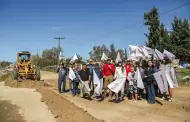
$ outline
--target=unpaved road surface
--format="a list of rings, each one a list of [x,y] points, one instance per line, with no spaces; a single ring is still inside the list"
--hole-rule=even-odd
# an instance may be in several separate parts
[[[18,106],[14,105],[12,105],[9,101],[1,100],[0,101],[0,122],[26,122],[23,118],[19,113],[19,109]]]
[[[103,122],[93,117],[85,111],[77,107],[69,101],[58,94],[46,83],[42,81],[36,81],[26,80],[21,82],[13,81],[12,82],[11,78],[7,78],[5,82],[6,87],[2,85],[0,88],[0,96],[4,99],[12,101],[14,104],[18,105],[21,109],[21,114],[24,113],[24,117],[27,122],[79,122]],[[6,86],[11,86],[9,87]]]
[[[53,115],[48,109],[47,105],[44,103],[40,101],[41,97],[40,93],[36,92],[35,93],[35,89],[21,88],[11,88],[7,86],[6,85],[5,87],[3,82],[0,82],[0,101],[1,99],[0,105],[1,103],[0,112],[2,117],[4,114],[5,119],[1,121],[0,122],[9,122],[9,118],[13,121],[10,122],[25,122],[24,121],[25,120],[27,122],[56,122],[56,121]],[[14,117],[18,115],[18,113],[22,116],[23,116],[23,120],[22,119],[18,120],[16,119],[19,119],[19,115],[18,118],[16,118]],[[3,105],[5,105],[7,112],[3,110]],[[17,113],[14,106],[17,106],[18,111]],[[1,101],[5,101],[3,100],[10,101],[9,103],[3,102]],[[6,103],[7,105],[9,107],[6,107]],[[13,117],[11,119],[9,116]],[[4,120],[7,119],[6,121]]]
[[[182,86],[180,86],[180,87],[174,90],[174,102],[170,103],[166,101],[161,101],[158,97],[157,100],[161,103],[153,105],[147,104],[146,100],[142,100],[137,103],[135,103],[126,99],[126,100],[118,104],[114,103],[107,102],[107,100],[105,100],[101,102],[95,101],[91,101],[78,97],[72,97],[71,94],[67,93],[66,94],[62,94],[61,97],[65,98],[76,105],[77,106],[84,109],[85,110],[93,116],[101,120],[104,120],[108,122],[161,122],[190,122],[190,87]],[[52,86],[52,90],[57,88],[57,74],[49,72],[44,72],[43,70],[42,75],[42,79],[46,82]]]

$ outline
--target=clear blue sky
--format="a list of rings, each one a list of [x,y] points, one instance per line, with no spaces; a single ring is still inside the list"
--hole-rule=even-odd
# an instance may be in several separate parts
[[[147,31],[147,29],[142,22],[131,27],[127,27],[121,31],[117,31],[126,26],[127,26],[143,20],[145,12],[149,11],[154,6],[159,9],[160,13],[164,12],[188,2],[188,0],[118,0],[0,0],[0,60],[5,60],[14,61],[16,57],[16,53],[23,50],[27,50],[34,54],[39,50],[42,51],[43,49],[50,48],[57,45],[57,41],[54,37],[58,36],[67,38],[60,43],[64,51],[64,55],[67,57],[71,57],[76,52],[78,53],[86,59],[89,57],[88,52],[92,49],[93,45],[109,44],[114,43],[117,48],[124,48],[128,45],[140,45],[145,43],[146,39],[144,35]],[[184,7],[161,16],[161,22],[170,30],[172,21],[174,16],[190,19],[190,5]]]

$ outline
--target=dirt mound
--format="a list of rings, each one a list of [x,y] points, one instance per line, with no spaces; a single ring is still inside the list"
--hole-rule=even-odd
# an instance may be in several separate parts
[[[66,99],[62,98],[62,97],[51,90],[50,90],[46,87],[41,87],[41,89],[39,89],[39,92],[42,94],[43,98],[43,102],[45,102],[48,106],[51,111],[54,115],[55,118],[57,118],[57,121],[60,122],[104,122],[93,117],[89,114],[81,109],[77,107]]]
[[[29,80],[25,80],[18,82],[20,81],[10,80],[6,80],[5,82],[5,86],[9,86],[15,88],[35,88],[36,84],[36,81]]]
[[[50,86],[50,85],[42,81],[27,80],[18,81],[14,80],[13,81],[10,74],[5,80],[5,84],[3,85],[8,86],[14,88],[38,88],[39,86],[39,84],[41,84],[46,87]]]

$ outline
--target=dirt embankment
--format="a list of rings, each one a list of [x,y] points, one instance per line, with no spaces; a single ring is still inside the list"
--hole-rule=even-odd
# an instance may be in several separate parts
[[[67,99],[61,97],[50,89],[49,88],[50,86],[42,81],[35,81],[27,80],[20,82],[16,81],[12,81],[9,76],[9,78],[5,81],[5,85],[8,86],[15,88],[35,88],[37,92],[40,92],[42,96],[41,102],[45,102],[49,109],[53,114],[55,118],[56,118],[58,122],[103,122],[93,117],[89,114],[68,101]]]

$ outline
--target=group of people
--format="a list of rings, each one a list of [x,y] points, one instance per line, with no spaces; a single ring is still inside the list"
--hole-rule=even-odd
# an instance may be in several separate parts
[[[139,67],[138,63],[127,60],[125,62],[121,61],[116,62],[118,63],[113,63],[112,64],[111,59],[107,59],[107,60],[100,63],[93,63],[93,59],[92,61],[90,58],[88,66],[87,64],[82,64],[82,69],[79,69],[79,63],[75,62],[74,64],[73,62],[72,68],[76,77],[73,80],[69,79],[70,91],[71,91],[73,96],[77,95],[79,92],[82,94],[83,90],[82,92],[83,87],[82,86],[81,81],[83,81],[87,82],[91,90],[88,95],[94,97],[92,98],[101,99],[105,99],[107,96],[109,101],[122,101],[126,97],[130,100],[134,100],[132,101],[136,102],[140,99],[144,98],[147,99],[148,103],[153,105],[156,101],[156,96],[161,98],[161,100],[163,100],[167,98],[166,93],[160,93],[159,90],[158,86],[153,75],[156,71],[157,72],[163,68],[163,66],[167,66],[163,63],[160,65],[156,65],[155,61],[150,60],[146,61],[147,65],[144,67]],[[68,77],[69,71],[66,67],[65,68],[63,62],[57,70],[58,75],[59,73],[58,82],[58,87],[59,93],[66,92],[66,81]],[[103,79],[103,84],[102,93],[98,96],[94,91],[94,90],[97,85],[98,84],[94,84],[93,77],[93,76],[95,72],[99,79]],[[108,88],[108,85],[118,79],[122,79],[121,82],[123,83],[121,88],[118,93],[114,93],[113,91]],[[141,89],[137,87],[137,79],[136,74],[137,68],[139,68],[145,89]],[[172,89],[168,88],[169,90],[169,97],[167,100],[171,102],[172,100]],[[81,85],[80,87],[80,91],[78,89],[79,84]]]

